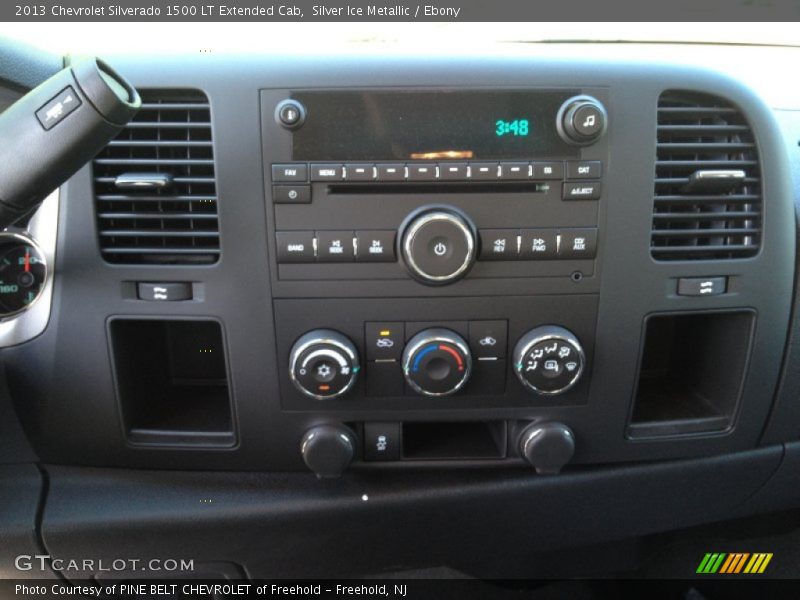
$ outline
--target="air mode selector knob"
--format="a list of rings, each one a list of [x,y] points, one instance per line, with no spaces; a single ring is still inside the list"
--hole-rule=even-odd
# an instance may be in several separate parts
[[[607,128],[607,114],[602,104],[595,98],[588,96],[576,96],[566,101],[559,111],[557,118],[557,128],[560,135],[565,141],[573,145],[588,145],[593,143],[601,137]]]
[[[420,394],[432,397],[446,396],[455,393],[465,385],[472,371],[472,360],[467,343],[459,334],[444,328],[431,328],[418,333],[409,340],[403,352],[402,363],[404,376],[410,387]]]
[[[290,352],[289,367],[290,378],[297,389],[307,396],[319,400],[327,400],[343,395],[353,387],[357,379],[360,368],[357,348],[346,336],[333,330],[319,329],[305,334],[296,341]]]
[[[520,338],[515,347],[513,355],[513,368],[518,379],[525,387],[539,394],[554,395],[565,392],[574,386],[580,378],[585,366],[585,356],[581,345],[575,334],[562,327],[549,325],[535,328]]]
[[[407,268],[413,277],[423,283],[430,285],[442,285],[454,282],[464,276],[474,263],[476,255],[476,237],[475,228],[464,215],[448,207],[425,209],[409,217],[401,228],[401,253]]]

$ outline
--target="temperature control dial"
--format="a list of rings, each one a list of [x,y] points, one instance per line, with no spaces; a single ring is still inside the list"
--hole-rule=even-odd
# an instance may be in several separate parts
[[[0,239],[0,317],[6,317],[20,312],[28,308],[39,296],[44,286],[46,279],[46,267],[43,255],[28,238],[15,234],[1,234]]]
[[[461,336],[450,330],[442,328],[433,328],[422,331],[411,338],[405,348],[402,360],[403,370],[406,381],[414,390],[422,395],[436,397],[450,395],[461,389],[470,376],[472,368],[472,360],[467,343]]]
[[[556,326],[542,326],[530,331],[519,340],[514,349],[514,370],[520,382],[529,389],[541,394],[552,395],[563,393],[571,388],[578,382],[585,365],[585,358],[583,350],[576,336],[566,329]]]
[[[360,367],[357,349],[347,337],[333,330],[321,329],[309,332],[297,340],[290,353],[290,377],[295,386],[304,394],[315,399],[322,400],[332,399],[348,392],[355,385]]]

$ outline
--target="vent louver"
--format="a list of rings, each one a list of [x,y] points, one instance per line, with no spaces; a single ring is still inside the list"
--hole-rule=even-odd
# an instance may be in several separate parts
[[[651,244],[651,254],[657,260],[687,260],[730,259],[750,257],[758,253],[762,232],[762,196],[758,153],[752,131],[742,113],[729,102],[716,96],[691,92],[669,91],[661,95],[658,106],[657,147],[654,208]]]
[[[191,90],[145,90],[140,92],[144,103],[136,117],[93,161],[94,185],[100,248],[106,261],[127,264],[209,264],[217,261],[220,252],[215,172],[209,101],[202,92]]]

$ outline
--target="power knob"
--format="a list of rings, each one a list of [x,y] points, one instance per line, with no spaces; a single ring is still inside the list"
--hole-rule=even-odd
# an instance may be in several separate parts
[[[420,394],[431,397],[438,397],[450,395],[462,388],[470,376],[472,368],[472,361],[467,343],[459,334],[444,328],[432,328],[420,332],[410,339],[404,350],[402,359],[403,371],[406,380],[410,387]]]
[[[562,106],[557,115],[557,129],[559,134],[568,144],[581,146],[589,145],[597,141],[603,134],[607,127],[607,114],[602,104],[595,98],[588,96],[576,96],[566,101]]]
[[[476,238],[475,227],[466,217],[453,208],[446,207],[424,209],[409,216],[401,228],[401,253],[406,266],[412,276],[419,281],[428,285],[442,285],[452,283],[463,277],[473,265],[476,255]]]
[[[332,330],[320,329],[309,332],[298,339],[290,351],[289,372],[291,380],[295,387],[305,395],[318,400],[328,400],[345,394],[355,385],[360,368],[357,348],[345,335]]]

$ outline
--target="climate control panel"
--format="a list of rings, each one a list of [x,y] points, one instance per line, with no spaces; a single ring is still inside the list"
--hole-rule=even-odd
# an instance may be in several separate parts
[[[288,410],[331,411],[459,410],[467,408],[512,408],[573,405],[585,403],[593,346],[596,297],[571,295],[550,297],[399,299],[324,299],[296,299],[276,300],[279,359],[282,353],[286,385],[282,385],[282,406]]]

